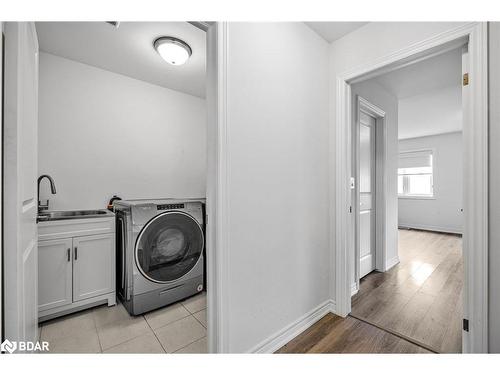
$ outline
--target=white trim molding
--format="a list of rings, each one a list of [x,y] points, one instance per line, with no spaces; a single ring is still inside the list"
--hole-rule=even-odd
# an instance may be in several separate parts
[[[335,307],[335,302],[331,300],[328,300],[313,309],[298,319],[264,340],[258,344],[249,351],[251,353],[273,353],[282,347],[314,324],[330,312],[336,314]]]
[[[464,220],[463,237],[464,271],[465,276],[464,289],[464,318],[469,319],[469,332],[464,335],[464,351],[473,353],[488,352],[488,179],[488,91],[487,54],[487,23],[481,22],[473,26],[469,33],[469,86],[468,105],[464,114],[463,140],[464,144]]]
[[[331,247],[333,265],[335,272],[335,295],[337,314],[345,317],[351,310],[351,280],[353,280],[349,266],[353,261],[354,251],[350,240],[352,231],[352,221],[349,211],[351,200],[349,185],[349,177],[351,173],[351,84],[415,61],[419,60],[451,48],[455,48],[468,42],[469,54],[469,72],[468,99],[464,108],[464,233],[463,245],[464,259],[464,318],[469,319],[469,332],[463,333],[463,352],[484,353],[488,351],[488,324],[487,320],[488,292],[488,174],[487,63],[487,24],[483,22],[472,22],[439,34],[390,54],[374,60],[340,74],[336,78],[336,121],[331,133],[335,135],[334,151],[330,155],[330,162],[336,173],[329,176],[335,191],[335,202],[330,204],[332,218],[335,218],[335,237]]]
[[[387,271],[389,270],[400,262],[399,257],[400,256],[396,256],[392,258],[387,260],[385,266],[385,270]]]
[[[228,334],[228,292],[227,251],[229,239],[229,192],[228,167],[229,163],[228,144],[227,112],[227,23],[210,23],[207,32],[207,89],[208,129],[207,133],[208,147],[207,198],[206,208],[207,220],[206,224],[207,240],[207,294],[208,350],[212,353],[223,353],[229,351]]]
[[[359,292],[359,285],[358,287],[359,282],[355,282],[351,284],[351,297],[355,295]]]
[[[419,224],[403,223],[399,223],[398,225],[398,229],[412,229],[430,231],[444,233],[459,234],[463,234],[463,231],[460,229],[448,227],[445,227],[429,225],[425,224],[426,225]]]

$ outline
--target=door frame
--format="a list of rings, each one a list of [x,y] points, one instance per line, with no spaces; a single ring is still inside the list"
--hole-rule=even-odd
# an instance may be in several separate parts
[[[335,238],[332,242],[331,249],[335,278],[336,313],[341,316],[345,316],[351,312],[351,285],[352,275],[349,266],[352,262],[353,250],[350,239],[353,228],[348,207],[352,205],[349,184],[351,173],[351,125],[352,107],[351,84],[373,77],[402,66],[458,46],[468,42],[469,56],[469,100],[465,107],[463,131],[464,141],[464,226],[463,245],[464,267],[464,318],[469,320],[469,332],[463,331],[463,352],[479,353],[488,351],[488,162],[488,123],[487,22],[471,22],[404,48],[387,56],[375,59],[359,67],[339,74],[336,78],[336,104],[335,139],[334,149],[335,155],[331,155],[332,160],[336,160],[336,169],[331,179],[334,183],[335,193],[335,205],[331,205],[331,217],[335,219]]]
[[[207,306],[207,327],[208,353],[225,353],[229,351],[228,310],[228,270],[227,261],[228,257],[229,227],[228,171],[229,167],[227,113],[227,51],[228,47],[227,32],[227,22],[215,22],[195,21],[190,24],[206,32],[206,54],[207,79],[206,86],[207,124],[207,180],[205,230],[206,234]]]
[[[372,219],[374,222],[375,233],[372,240],[375,256],[375,269],[383,272],[387,269],[386,264],[386,247],[385,222],[386,188],[387,184],[386,179],[386,129],[385,122],[386,112],[360,95],[356,95],[356,106],[353,105],[355,120],[352,125],[357,129],[360,121],[359,114],[362,111],[375,118],[376,122],[374,128],[374,133],[375,137],[374,141],[375,153],[374,163],[375,173],[372,172],[372,184],[374,191],[373,208],[375,211],[375,215]],[[354,239],[354,273],[355,281],[351,288],[351,295],[355,294],[359,291],[360,271],[359,232],[359,215],[360,211],[359,202],[359,148],[353,144],[353,161],[356,166],[355,173],[355,185],[352,200],[354,209],[351,221],[352,220]],[[355,131],[358,135],[359,130]]]
[[[209,353],[224,353],[229,351],[228,279],[229,209],[228,184],[229,164],[227,114],[227,50],[228,46],[226,22],[199,22],[194,25],[205,30],[207,35],[207,81],[206,100],[208,112],[207,143],[207,185],[206,208],[206,243],[207,265],[207,326],[208,348]]]
[[[229,233],[228,228],[229,219],[228,214],[228,173],[227,118],[226,110],[227,96],[227,23],[223,22],[193,22],[193,25],[205,31],[207,35],[207,89],[206,94],[208,122],[207,133],[207,151],[208,155],[207,168],[206,227],[207,279],[207,319],[208,323],[207,332],[209,353],[228,352],[228,310],[227,295],[228,282],[227,261]],[[4,328],[5,315],[0,315],[2,319],[2,328]],[[6,306],[2,300],[2,310]],[[3,198],[1,204],[4,204]]]

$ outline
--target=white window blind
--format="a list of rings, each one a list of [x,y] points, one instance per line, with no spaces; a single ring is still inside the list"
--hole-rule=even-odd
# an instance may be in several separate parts
[[[431,150],[424,150],[422,151],[403,152],[399,154],[398,165],[398,195],[401,197],[433,197],[433,155]]]
[[[398,168],[402,169],[415,168],[432,167],[432,151],[428,150],[423,151],[419,151],[409,152],[400,153],[399,158]]]

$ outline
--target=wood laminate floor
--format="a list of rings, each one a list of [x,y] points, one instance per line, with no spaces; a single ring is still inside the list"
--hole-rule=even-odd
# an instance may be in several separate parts
[[[277,351],[277,353],[431,353],[425,349],[385,331],[350,316],[343,318],[329,313],[315,324]]]
[[[400,263],[386,273],[372,272],[361,280],[359,292],[352,298],[352,315],[377,326],[400,335],[440,353],[461,353],[463,268],[462,253],[462,238],[457,235],[415,230],[399,230],[399,251]]]
[[[308,329],[277,351],[277,353],[434,353],[461,353],[462,290],[463,284],[462,239],[458,235],[412,230],[399,230],[399,251],[400,263],[386,273],[372,272],[361,280],[359,292],[352,298],[352,316],[342,318],[332,314],[328,314]]]

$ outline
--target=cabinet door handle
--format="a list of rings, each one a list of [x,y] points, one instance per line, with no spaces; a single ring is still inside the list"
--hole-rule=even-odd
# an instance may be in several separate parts
[[[70,248],[68,248],[67,251],[67,260],[69,263],[71,259],[70,254]]]
[[[74,252],[74,259],[77,260],[78,256],[78,249],[75,245]]]

